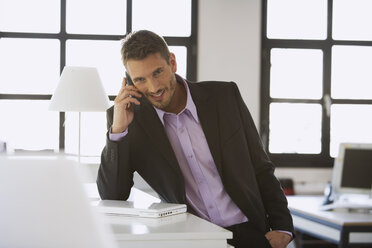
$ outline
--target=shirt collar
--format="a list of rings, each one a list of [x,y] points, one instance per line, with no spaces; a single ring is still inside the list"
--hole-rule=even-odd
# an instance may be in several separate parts
[[[187,99],[185,108],[177,115],[179,115],[188,110],[191,114],[196,122],[199,123],[199,120],[197,114],[197,110],[194,102],[192,99],[188,85],[184,79],[180,76],[177,74],[175,74],[177,83],[183,84],[185,87],[187,95]],[[164,115],[167,114],[172,114],[174,113],[169,113],[157,108],[153,106],[156,111],[158,116],[164,126]]]

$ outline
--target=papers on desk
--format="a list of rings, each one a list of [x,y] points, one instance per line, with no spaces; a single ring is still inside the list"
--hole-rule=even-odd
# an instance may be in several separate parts
[[[334,203],[321,206],[320,207],[319,209],[323,211],[341,211],[356,212],[360,212],[367,213],[371,211],[372,211],[372,202],[358,203],[355,202],[339,201],[334,202]]]
[[[119,215],[133,216],[155,218],[169,216],[186,212],[187,208],[185,204],[158,203],[141,203],[129,201],[107,200],[102,200],[97,202],[93,202],[92,205],[96,207],[98,211],[106,214]]]

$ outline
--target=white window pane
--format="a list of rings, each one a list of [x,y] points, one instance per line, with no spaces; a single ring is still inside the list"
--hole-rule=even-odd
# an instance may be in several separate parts
[[[272,103],[270,106],[270,123],[269,127],[270,131],[269,142],[269,151],[272,153],[290,153],[319,154],[321,150],[321,120],[322,110],[320,104],[306,104]]]
[[[327,17],[327,1],[323,0],[268,0],[267,7],[267,38],[288,39],[326,39]]]
[[[50,39],[41,39],[3,38],[0,41],[0,93],[28,94],[51,94],[58,82],[60,71],[60,44],[58,40]]]
[[[338,150],[340,142],[351,143],[372,143],[372,133],[371,129],[372,125],[372,105],[362,105],[340,104],[335,104],[331,106],[331,120],[330,129],[331,127],[330,138],[331,142],[330,147],[330,153],[332,157],[338,156]]]
[[[47,0],[49,1],[41,0],[0,0],[0,31],[19,32],[28,32],[51,33],[58,33],[60,30],[60,0]]]
[[[372,99],[372,72],[371,67],[372,47],[358,46],[334,46],[332,49],[332,63],[331,94],[333,98],[358,99]]]
[[[133,30],[138,30],[145,29],[150,30],[162,36],[191,36],[191,0],[176,0],[178,1],[170,0],[135,0],[133,3]]]
[[[106,141],[106,133],[107,129],[106,122],[106,112],[82,112],[81,115],[81,148],[81,156],[99,156],[101,153]],[[79,128],[78,119],[78,112],[66,112],[65,131],[65,152],[72,154],[78,154],[78,132]]]
[[[36,150],[49,149],[57,150],[59,145],[59,112],[48,111],[49,101],[35,100],[0,100],[0,114],[1,118],[0,125],[0,140],[6,141],[9,150],[18,149]]]
[[[98,0],[67,0],[66,7],[66,31],[69,33],[96,34],[126,34],[126,0],[104,0],[106,1]]]
[[[186,78],[187,66],[187,48],[183,46],[169,46],[169,50],[175,54],[177,63],[177,72],[175,72],[181,76],[181,77]]]
[[[309,49],[271,49],[270,95],[274,98],[291,98],[314,99],[320,99],[322,96],[322,74],[323,54],[321,50]]]
[[[120,41],[103,41],[81,40],[68,40],[66,47],[66,65],[73,66],[87,66],[96,67],[102,80],[106,93],[110,95],[115,95],[119,92],[123,78],[125,75],[125,69],[123,64],[122,64],[120,51],[121,47]]]
[[[372,0],[333,0],[333,38],[340,40],[372,40],[372,28],[371,30],[372,17],[371,13],[372,11]]]

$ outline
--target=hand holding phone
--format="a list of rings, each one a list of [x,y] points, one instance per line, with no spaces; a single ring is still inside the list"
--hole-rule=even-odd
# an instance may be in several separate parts
[[[140,92],[133,86],[128,86],[133,84],[128,74],[126,74],[126,79],[123,79],[122,86],[116,98],[115,99],[112,128],[111,129],[112,133],[120,133],[126,130],[131,122],[133,121],[134,116],[134,112],[139,110],[139,105],[136,104],[141,104],[140,99],[142,98]],[[133,105],[133,108],[130,106]]]

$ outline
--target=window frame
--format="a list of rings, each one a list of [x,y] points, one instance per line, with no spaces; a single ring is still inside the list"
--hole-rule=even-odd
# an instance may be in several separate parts
[[[60,75],[66,63],[66,44],[67,40],[98,40],[117,41],[122,39],[129,33],[132,31],[132,6],[133,0],[127,0],[126,11],[126,35],[112,35],[88,34],[71,34],[66,32],[66,0],[60,0],[60,33],[38,33],[16,32],[2,32],[0,29],[0,38],[26,38],[49,39],[56,39],[60,41]],[[187,79],[194,81],[196,80],[197,68],[197,13],[197,0],[191,0],[191,33],[189,37],[181,37],[163,36],[169,46],[185,46],[187,49],[187,69],[186,73]],[[52,96],[51,94],[4,94],[0,92],[0,100],[50,100]],[[64,126],[65,116],[65,112],[59,112],[59,149],[62,150],[65,148],[65,130]],[[109,95],[109,99],[113,101],[117,95]]]
[[[261,60],[261,88],[260,101],[261,105],[260,112],[260,133],[265,148],[269,156],[277,167],[333,167],[334,159],[330,155],[330,117],[327,113],[327,103],[329,98],[331,104],[372,104],[372,99],[335,99],[331,98],[331,76],[332,48],[334,45],[359,46],[372,46],[372,41],[342,40],[332,40],[333,9],[333,0],[327,0],[327,36],[325,40],[268,39],[267,34],[267,5],[268,0],[262,0],[262,7]],[[323,63],[322,96],[319,100],[307,99],[298,99],[270,98],[270,50],[274,48],[290,48],[313,49],[320,49],[323,53]],[[322,105],[321,142],[321,152],[320,154],[270,153],[269,148],[269,108],[271,103],[314,103]]]

